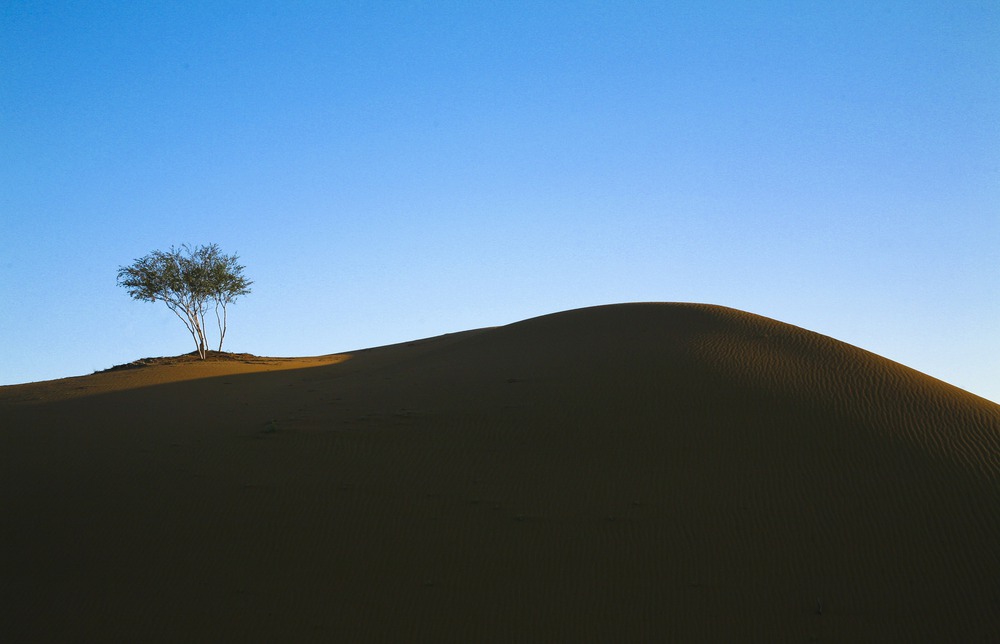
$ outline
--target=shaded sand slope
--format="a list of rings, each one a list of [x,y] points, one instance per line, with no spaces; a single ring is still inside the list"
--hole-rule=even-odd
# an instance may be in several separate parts
[[[739,311],[706,305],[637,304],[582,309],[509,325],[314,360],[297,368],[241,374],[217,363],[144,367],[147,386],[113,386],[107,374],[0,389],[0,503],[4,509],[0,544],[0,635],[12,640],[279,641],[611,641],[615,639],[679,641],[996,641],[1000,628],[1000,406],[875,355],[811,332]]]

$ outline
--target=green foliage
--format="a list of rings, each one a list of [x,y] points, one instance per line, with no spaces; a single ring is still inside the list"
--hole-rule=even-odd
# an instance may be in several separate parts
[[[127,266],[119,267],[116,280],[133,299],[149,302],[162,301],[184,323],[194,340],[200,356],[205,359],[207,350],[205,314],[209,304],[213,305],[219,329],[219,350],[221,351],[227,324],[227,306],[239,297],[250,293],[251,282],[243,274],[244,266],[238,263],[238,255],[224,255],[216,243],[192,248],[185,244],[178,248],[171,247],[169,251],[154,251]]]

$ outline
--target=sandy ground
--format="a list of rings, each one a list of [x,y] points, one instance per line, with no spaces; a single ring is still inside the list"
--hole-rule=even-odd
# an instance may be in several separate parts
[[[344,354],[300,359],[217,356],[206,363],[182,357],[78,378],[0,388],[0,638],[4,641],[386,641],[497,642],[520,641],[1000,641],[1000,406],[883,358],[817,334],[740,311],[707,305],[633,304],[570,311],[510,325]]]

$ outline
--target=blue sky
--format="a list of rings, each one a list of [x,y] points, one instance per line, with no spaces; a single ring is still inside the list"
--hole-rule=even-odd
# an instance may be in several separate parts
[[[192,351],[191,338],[165,306],[133,302],[115,283],[115,269],[157,248],[213,242],[241,256],[255,291],[232,308],[225,349],[266,355],[317,355],[499,324],[575,307],[629,301],[695,301],[727,305],[772,317],[850,342],[1000,402],[1000,4],[993,2],[263,2],[8,2],[0,13],[0,385],[81,374],[136,359]]]

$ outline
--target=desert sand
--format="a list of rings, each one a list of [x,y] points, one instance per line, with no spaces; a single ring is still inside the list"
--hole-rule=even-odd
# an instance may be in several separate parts
[[[697,304],[627,304],[576,310],[512,324],[343,354],[299,359],[215,355],[205,363],[182,356],[81,377],[0,388],[0,638],[4,641],[263,641],[507,642],[516,641],[829,641],[833,642],[1000,641],[1000,406],[899,364],[825,336],[738,310]]]

